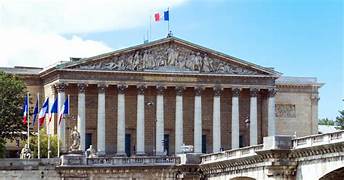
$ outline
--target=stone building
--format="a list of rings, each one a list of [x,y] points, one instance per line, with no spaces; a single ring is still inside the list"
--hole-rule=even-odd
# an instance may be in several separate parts
[[[52,105],[54,99],[58,98],[60,106],[69,95],[70,99],[70,114],[59,126],[55,116],[48,128],[55,133],[59,132],[62,142],[62,151],[68,146],[68,132],[76,125],[81,135],[81,145],[82,151],[91,144],[96,147],[99,154],[114,155],[159,155],[180,153],[182,145],[192,145],[196,153],[209,153],[246,146],[260,144],[265,136],[278,134],[303,136],[317,133],[318,89],[323,85],[317,82],[315,78],[293,77],[284,77],[272,68],[267,68],[203,47],[175,37],[170,36],[159,40],[87,58],[73,58],[68,62],[64,62],[45,68],[16,67],[12,68],[0,68],[0,70],[20,76],[25,82],[32,97],[32,102],[36,101],[36,93],[40,94],[41,104],[45,98],[49,98]]]

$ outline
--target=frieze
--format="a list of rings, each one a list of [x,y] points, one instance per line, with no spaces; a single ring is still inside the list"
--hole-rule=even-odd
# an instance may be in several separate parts
[[[210,73],[223,73],[227,74],[250,75],[255,75],[262,74],[255,70],[241,66],[236,64],[223,61],[210,56],[206,53],[189,49],[175,44],[170,44],[166,43],[158,46],[152,47],[148,49],[139,49],[133,52],[125,53],[93,63],[83,64],[72,68],[87,70],[100,70],[123,71],[147,71],[170,72],[187,72]]]
[[[275,108],[276,117],[285,118],[296,118],[296,108],[294,104],[277,104],[276,103]]]

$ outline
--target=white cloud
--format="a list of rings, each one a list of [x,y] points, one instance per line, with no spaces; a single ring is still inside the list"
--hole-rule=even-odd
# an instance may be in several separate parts
[[[61,60],[66,60],[70,57],[86,57],[109,51],[112,49],[105,44],[98,41],[88,40],[80,38],[77,34],[126,29],[146,25],[148,21],[148,17],[157,11],[162,11],[168,7],[174,7],[181,4],[186,0],[102,0],[98,1],[82,0],[75,0],[71,1],[65,0],[29,0],[25,1],[13,0],[9,1],[5,0],[0,0],[0,66],[26,65],[27,66],[46,66]],[[64,34],[72,34],[72,38],[65,38]]]

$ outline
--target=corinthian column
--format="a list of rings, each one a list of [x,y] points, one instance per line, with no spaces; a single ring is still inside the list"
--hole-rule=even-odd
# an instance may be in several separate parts
[[[217,87],[215,88],[214,89],[213,109],[213,152],[219,152],[221,147],[221,122],[220,111],[221,113],[220,99],[222,91],[222,89],[218,87]]]
[[[117,155],[120,156],[124,156],[126,155],[125,150],[125,89],[128,87],[124,85],[119,85],[117,86],[118,92],[118,111],[117,116],[118,114],[117,123]]]
[[[232,149],[240,148],[239,147],[239,111],[239,103],[240,89],[236,88],[235,88],[233,89],[232,90]]]
[[[144,126],[144,108],[145,110],[144,103],[144,94],[145,86],[141,85],[143,86],[139,86],[137,90],[137,120],[136,139],[137,149],[136,154],[139,155],[144,155],[145,153],[144,147],[145,143],[145,139]]]
[[[268,136],[272,136],[276,135],[276,130],[275,113],[275,98],[276,90],[274,89],[269,89],[268,92]]]
[[[250,145],[257,145],[257,138],[258,134],[257,133],[258,129],[257,124],[257,99],[258,89],[251,89],[250,92],[251,97],[250,98]]]
[[[105,155],[105,128],[106,130],[105,121],[105,92],[106,86],[102,84],[99,84],[98,87],[98,112],[97,119],[98,117],[97,124],[97,153],[100,155]]]
[[[194,152],[197,153],[202,153],[202,103],[201,94],[202,90],[201,87],[196,87],[195,90],[194,115]]]
[[[157,90],[156,109],[156,155],[163,155],[164,153],[164,142],[163,144],[164,136],[164,98],[163,94],[165,89],[163,86],[157,86]]]
[[[175,153],[177,154],[182,152],[181,147],[183,144],[183,95],[184,87],[176,87],[176,104],[175,128]]]
[[[79,150],[85,151],[85,136],[86,130],[85,113],[85,91],[86,85],[84,84],[78,84],[79,89],[78,98],[78,110],[77,127],[78,131],[80,134],[80,143]]]
[[[62,105],[64,104],[65,98],[65,90],[66,84],[62,83],[58,84],[57,83],[56,87],[58,94],[58,113],[59,115],[62,110],[63,112]],[[65,120],[62,120],[61,123],[57,122],[58,124],[58,135],[61,142],[61,146],[60,148],[62,152],[64,152],[66,151],[66,147],[65,130]]]

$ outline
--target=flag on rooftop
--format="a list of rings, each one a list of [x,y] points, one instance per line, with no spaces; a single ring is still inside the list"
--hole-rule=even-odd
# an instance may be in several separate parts
[[[166,10],[168,11],[164,11],[163,13],[158,12],[154,14],[154,20],[157,22],[164,20],[165,21],[169,21],[169,10]]]

